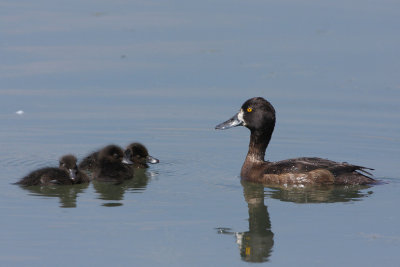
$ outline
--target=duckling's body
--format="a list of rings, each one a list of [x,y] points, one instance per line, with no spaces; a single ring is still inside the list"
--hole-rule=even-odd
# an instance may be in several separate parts
[[[97,159],[97,168],[95,169],[94,178],[95,180],[106,181],[111,181],[122,182],[123,180],[127,180],[133,178],[133,170],[130,166],[123,163],[124,159],[124,155],[122,149],[115,145],[109,145],[102,149],[99,153]]]
[[[82,160],[79,164],[79,169],[89,172],[93,172],[97,167],[97,159],[99,152],[100,151],[97,151],[90,154],[84,158]]]
[[[18,184],[26,186],[39,185],[62,184],[68,184],[72,185],[73,181],[70,177],[68,172],[64,170],[58,168],[52,167],[48,167],[46,168],[39,169],[37,170],[32,172],[23,178],[18,182],[15,184]]]
[[[77,168],[76,164],[77,160],[75,156],[71,155],[65,155],[60,159],[59,164],[59,168],[51,167],[42,168],[32,172],[23,178],[19,182],[15,183],[26,186],[39,185],[48,185],[53,184],[68,185],[84,183],[89,182],[89,178]]]
[[[241,175],[242,179],[260,183],[271,184],[358,184],[371,184],[376,182],[366,170],[372,170],[372,169],[346,163],[341,163],[325,159],[314,157],[306,157],[290,159],[276,162],[272,162],[264,161],[265,151],[270,141],[275,124],[275,111],[272,105],[265,99],[259,97],[247,100],[242,106],[241,111],[229,120],[215,127],[218,129],[226,129],[237,126],[244,126],[251,130],[249,150],[241,170]]]

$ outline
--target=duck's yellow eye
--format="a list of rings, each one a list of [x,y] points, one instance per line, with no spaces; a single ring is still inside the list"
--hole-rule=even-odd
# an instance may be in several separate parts
[[[247,107],[247,112],[252,112],[252,108],[250,106],[248,109]]]

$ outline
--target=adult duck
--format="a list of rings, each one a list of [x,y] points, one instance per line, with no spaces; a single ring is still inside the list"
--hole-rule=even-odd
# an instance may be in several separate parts
[[[264,161],[265,152],[271,138],[274,128],[276,119],[274,107],[268,101],[261,97],[256,97],[248,100],[243,104],[239,112],[227,121],[220,124],[214,128],[222,130],[238,126],[245,126],[251,131],[249,149],[246,158],[241,170],[241,175],[242,179],[254,182],[269,184],[291,185],[314,184],[335,184],[339,185],[356,184],[373,184],[377,181],[368,176],[372,175],[367,171],[372,169],[343,162],[342,163],[316,157],[305,157],[290,159],[274,162]]]

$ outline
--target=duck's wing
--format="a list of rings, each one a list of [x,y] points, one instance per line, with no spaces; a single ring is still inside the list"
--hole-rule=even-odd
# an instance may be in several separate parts
[[[265,173],[268,174],[296,173],[303,173],[311,171],[318,169],[324,169],[328,170],[336,177],[347,173],[360,172],[365,175],[373,176],[368,170],[373,170],[373,169],[361,166],[355,165],[350,164],[346,162],[337,162],[329,160],[316,157],[303,157],[299,158],[285,160],[276,162],[268,162],[268,163],[265,169]]]

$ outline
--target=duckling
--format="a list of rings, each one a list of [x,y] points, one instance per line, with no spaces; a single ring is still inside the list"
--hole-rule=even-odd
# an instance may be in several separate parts
[[[54,184],[67,185],[84,183],[89,182],[89,178],[83,173],[79,170],[76,164],[77,160],[75,156],[71,155],[66,155],[61,157],[59,161],[59,168],[52,167],[48,167],[42,168],[32,172],[26,176],[16,183],[22,185],[26,186],[37,185],[47,185]]]
[[[128,159],[124,158],[124,154],[121,148],[115,145],[109,145],[100,150],[96,160],[96,163],[97,166],[94,173],[94,179],[102,181],[112,181],[121,182],[125,180],[133,178],[133,169],[128,165],[133,163]]]
[[[274,162],[264,161],[265,152],[271,138],[274,128],[276,119],[274,107],[268,101],[261,97],[256,97],[248,100],[243,104],[239,112],[227,121],[220,124],[214,128],[222,130],[238,126],[244,126],[251,131],[249,149],[245,160],[241,170],[241,175],[242,179],[254,182],[269,184],[295,185],[306,184],[315,184],[360,185],[377,183],[377,181],[371,177],[372,174],[367,171],[373,169],[365,167],[354,165],[344,162],[337,162],[316,157],[305,157],[290,159]]]

